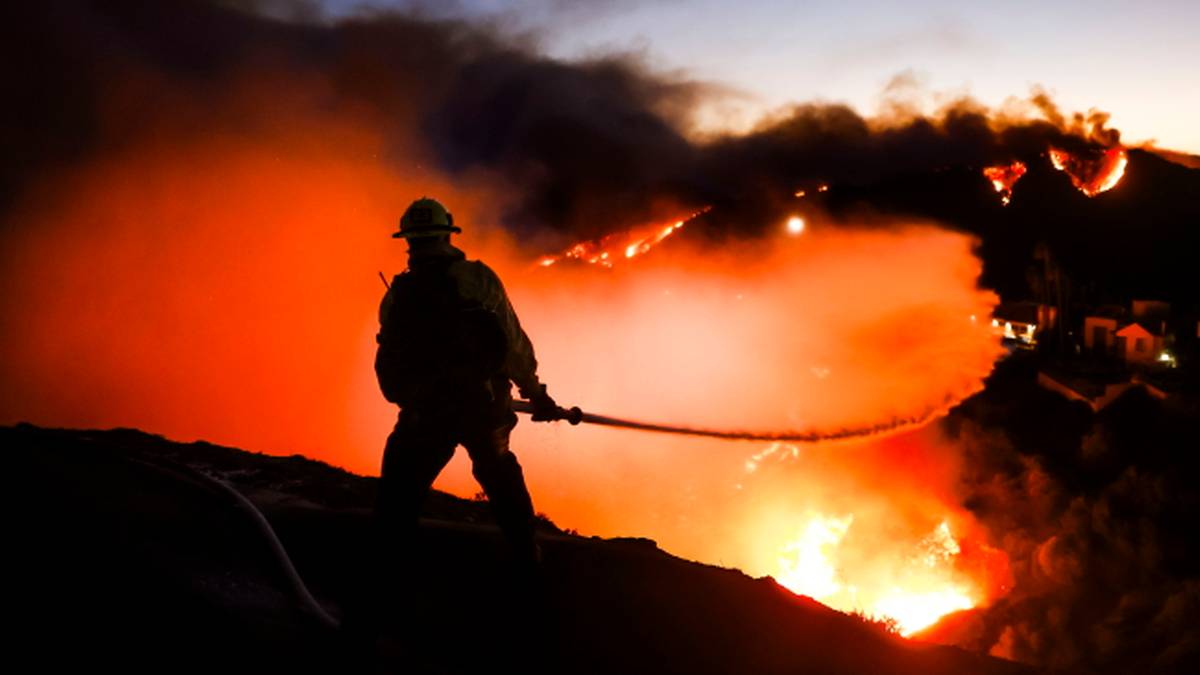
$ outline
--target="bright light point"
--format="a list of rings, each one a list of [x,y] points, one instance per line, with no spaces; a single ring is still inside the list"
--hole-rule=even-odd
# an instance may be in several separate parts
[[[802,198],[806,195],[806,191],[804,190],[798,190],[793,194],[797,198]]]
[[[829,190],[829,186],[826,184],[822,184],[817,188],[819,193],[820,192],[826,192]]]
[[[637,254],[638,250],[638,244],[634,243],[626,247],[625,254],[626,258],[632,258]]]
[[[790,234],[797,235],[803,232],[805,228],[805,222],[800,216],[794,216],[789,218],[786,224],[786,229]]]

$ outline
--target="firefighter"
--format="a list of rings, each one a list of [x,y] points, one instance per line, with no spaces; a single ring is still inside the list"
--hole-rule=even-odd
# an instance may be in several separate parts
[[[471,458],[473,474],[484,491],[497,522],[505,536],[518,571],[535,574],[542,555],[534,537],[535,514],[519,462],[509,447],[509,436],[516,423],[510,382],[534,405],[533,421],[554,421],[560,410],[539,380],[533,346],[521,326],[498,276],[483,262],[472,260],[450,242],[450,234],[462,232],[444,206],[435,200],[423,197],[409,205],[394,236],[408,241],[408,268],[394,278],[380,305],[375,368],[384,397],[400,406],[397,422],[386,443],[374,519],[377,562],[374,581],[387,586],[391,577],[406,574],[412,561],[420,509],[435,479],[461,444]],[[379,600],[375,600],[371,619],[378,622]]]

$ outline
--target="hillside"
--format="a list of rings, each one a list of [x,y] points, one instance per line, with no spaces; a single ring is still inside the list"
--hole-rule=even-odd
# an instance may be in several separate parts
[[[181,444],[133,430],[91,431],[53,430],[21,425],[0,429],[18,499],[10,511],[19,526],[9,554],[17,560],[17,644],[38,670],[113,666],[125,671],[346,672],[348,659],[335,635],[293,601],[279,566],[248,516],[220,491],[188,475],[196,469],[226,479],[246,495],[268,516],[314,595],[335,615],[358,566],[375,482],[301,457],[271,457],[203,443]],[[426,547],[411,615],[420,619],[382,655],[384,673],[416,664],[415,672],[461,673],[540,662],[559,672],[821,673],[1021,673],[1022,666],[953,649],[910,642],[787,591],[771,580],[674,558],[647,540],[586,538],[565,533],[543,521],[546,599],[541,622],[525,626],[508,610],[503,545],[482,504],[437,493],[429,502],[421,536]]]

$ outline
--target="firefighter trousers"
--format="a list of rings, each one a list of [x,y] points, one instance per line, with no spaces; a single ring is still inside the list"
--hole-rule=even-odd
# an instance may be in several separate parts
[[[510,406],[461,414],[423,414],[414,410],[402,410],[385,446],[378,497],[372,520],[366,567],[360,577],[351,583],[352,589],[343,624],[345,632],[369,641],[385,620],[383,615],[396,598],[408,595],[404,588],[419,579],[417,541],[418,521],[422,506],[437,476],[449,461],[460,443],[465,447],[472,461],[473,474],[483,488],[495,518],[509,544],[517,570],[535,575],[541,556],[534,537],[534,511],[519,462],[509,448],[509,437],[517,419]]]
[[[394,538],[398,545],[408,545],[414,540],[420,511],[434,481],[451,459],[458,445],[464,446],[471,460],[473,474],[487,496],[492,511],[518,562],[536,561],[537,550],[534,540],[534,511],[521,466],[509,447],[509,438],[517,419],[510,407],[497,414],[492,411],[443,415],[431,415],[416,411],[402,410],[385,446],[375,518],[380,537]]]

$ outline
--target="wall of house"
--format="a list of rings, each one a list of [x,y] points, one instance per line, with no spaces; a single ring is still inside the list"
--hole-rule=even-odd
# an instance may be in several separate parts
[[[1084,323],[1084,347],[1090,351],[1097,351],[1107,353],[1111,352],[1115,343],[1115,335],[1117,328],[1117,320],[1104,317],[1086,317]],[[1104,328],[1102,337],[1097,335],[1097,328]],[[1103,342],[1096,342],[1099,338]]]

